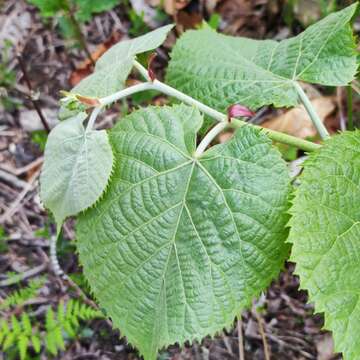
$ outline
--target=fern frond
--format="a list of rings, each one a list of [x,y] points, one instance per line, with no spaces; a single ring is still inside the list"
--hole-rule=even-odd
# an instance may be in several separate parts
[[[39,289],[44,285],[45,279],[41,277],[36,279],[30,280],[28,285],[22,289],[16,290],[6,297],[6,298],[0,305],[0,310],[5,310],[17,306],[21,306],[27,301],[35,297]]]
[[[23,333],[22,335],[21,333],[17,341],[18,350],[20,355],[20,359],[23,360],[25,360],[27,356],[27,351],[30,339]]]

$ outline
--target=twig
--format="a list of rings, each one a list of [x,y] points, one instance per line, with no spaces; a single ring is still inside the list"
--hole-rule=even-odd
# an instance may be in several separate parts
[[[48,265],[47,262],[36,267],[22,273],[17,274],[7,279],[0,281],[0,287],[4,287],[12,285],[31,277],[32,277],[40,273],[46,269]]]
[[[239,360],[245,360],[244,342],[243,338],[242,321],[241,315],[239,315],[238,318],[237,323],[238,337],[239,355]]]
[[[260,334],[262,339],[264,351],[265,360],[270,360],[270,354],[267,341],[266,336],[264,329],[263,320],[257,310],[255,306],[253,312],[255,315],[258,323],[259,329]]]
[[[24,63],[20,54],[18,54],[17,57],[18,62],[23,73],[24,79],[28,87],[29,91],[30,92],[29,97],[35,109],[38,114],[42,124],[47,133],[51,132],[50,131],[50,128],[42,112],[37,99],[35,99],[33,95],[33,91],[32,87],[26,68],[25,63]]]
[[[40,173],[40,170],[37,170],[32,176],[29,181],[21,192],[20,192],[18,196],[7,211],[0,217],[0,224],[2,224],[6,221],[8,220],[17,212],[20,205],[22,201],[28,193],[29,192],[33,189],[34,185],[34,184]]]
[[[271,340],[286,348],[290,349],[300,354],[306,358],[312,360],[313,360],[316,358],[304,350],[298,348],[298,346],[295,346],[278,338],[277,337],[270,334],[266,334],[270,341]]]
[[[69,18],[75,29],[76,35],[81,47],[82,47],[90,61],[93,67],[95,67],[95,62],[87,45],[86,40],[81,29],[80,25],[78,21],[75,17],[72,9],[70,9],[68,13]]]
[[[32,162],[20,168],[12,168],[5,165],[0,165],[0,168],[5,171],[17,176],[21,175],[28,172],[33,169],[43,164],[44,159],[43,155]]]
[[[19,189],[23,189],[27,184],[28,183],[20,179],[16,176],[12,174],[7,172],[0,169],[0,180],[1,180]]]

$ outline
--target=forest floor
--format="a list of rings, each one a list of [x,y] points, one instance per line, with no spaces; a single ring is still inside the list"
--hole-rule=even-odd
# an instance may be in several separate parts
[[[93,69],[84,49],[78,47],[73,38],[66,37],[59,18],[42,18],[37,9],[23,0],[0,1],[0,50],[1,54],[0,77],[0,317],[6,319],[25,311],[31,312],[37,327],[44,329],[45,314],[50,305],[55,309],[60,302],[72,298],[84,301],[78,289],[54,274],[50,265],[49,240],[54,231],[53,221],[43,208],[38,195],[39,177],[47,135],[35,106],[39,108],[50,127],[56,126],[60,90],[68,90]],[[150,1],[126,1],[110,10],[96,15],[81,26],[87,48],[95,59],[107,48],[117,41],[142,34],[165,23],[176,22],[176,28],[158,53],[155,64],[156,75],[162,78],[168,59],[168,55],[178,35],[187,29],[196,27],[204,19],[228,34],[258,38],[282,39],[296,34],[313,21],[323,16],[315,1],[300,1],[304,7],[291,7],[287,1],[266,0],[178,1]],[[294,265],[289,263],[278,278],[254,305],[252,309],[243,313],[241,322],[235,322],[232,330],[219,334],[215,339],[205,338],[202,343],[187,344],[181,351],[176,345],[161,352],[158,359],[239,359],[239,327],[242,331],[246,359],[265,360],[264,347],[269,348],[271,359],[284,360],[316,359],[321,360],[341,359],[334,354],[331,334],[322,330],[323,318],[321,314],[314,314],[312,305],[307,303],[307,294],[299,289],[299,280],[293,275]],[[42,351],[40,359],[139,359],[137,353],[104,319],[95,319],[81,324],[81,329],[75,338],[65,340],[65,348],[54,357]],[[331,133],[341,129],[346,113],[345,89],[326,90],[312,87],[308,89],[319,112]],[[256,122],[299,136],[299,123],[302,131],[301,136],[315,138],[315,131],[303,113],[267,108],[260,110]],[[74,219],[65,223],[63,235],[58,245],[58,255],[63,269],[87,296],[87,303],[92,304],[91,297],[81,271],[75,249]],[[99,127],[108,128],[133,108],[148,103],[163,104],[168,101],[164,96],[140,95],[115,106],[102,117]],[[41,277],[44,282],[34,297],[21,306],[1,310],[1,302],[16,290],[26,287],[29,281]],[[304,155],[294,149],[282,149],[289,163],[293,164]],[[359,98],[354,98],[355,120],[359,121]],[[18,359],[0,349],[0,359]],[[297,120],[289,123],[289,118]]]

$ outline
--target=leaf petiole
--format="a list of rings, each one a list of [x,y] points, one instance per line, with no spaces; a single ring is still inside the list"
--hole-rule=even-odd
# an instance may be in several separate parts
[[[305,93],[302,88],[298,83],[299,82],[294,81],[293,84],[298,94],[298,95],[306,110],[311,119],[319,134],[322,139],[325,139],[329,137],[329,134],[323,123],[316,112],[311,102]]]
[[[196,150],[194,155],[196,158],[201,156],[201,155],[215,138],[229,125],[229,123],[224,121],[221,121],[207,133],[198,146]]]

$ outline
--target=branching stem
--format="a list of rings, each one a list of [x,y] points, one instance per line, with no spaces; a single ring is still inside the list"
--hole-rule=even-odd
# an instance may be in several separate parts
[[[94,109],[89,121],[88,128],[91,129],[95,122],[97,116],[103,107],[131,95],[142,91],[151,90],[155,90],[167,95],[175,98],[189,105],[197,107],[200,111],[221,123],[213,128],[204,138],[197,149],[196,154],[198,157],[202,153],[215,137],[228,125],[234,128],[238,128],[245,125],[254,127],[260,129],[269,136],[272,140],[292,146],[293,146],[308,152],[314,151],[318,149],[320,145],[295,137],[279,132],[251,124],[241,120],[232,118],[230,125],[226,115],[210,107],[158,80],[151,81],[146,70],[141,64],[134,60],[134,66],[138,69],[141,74],[147,81],[147,82],[134,85],[119,91],[106,97],[99,99],[100,105]]]
[[[319,117],[313,106],[311,102],[299,84],[295,81],[293,84],[298,94],[300,99],[304,106],[311,119],[319,134],[322,139],[326,139],[329,135],[329,134],[323,123]]]

